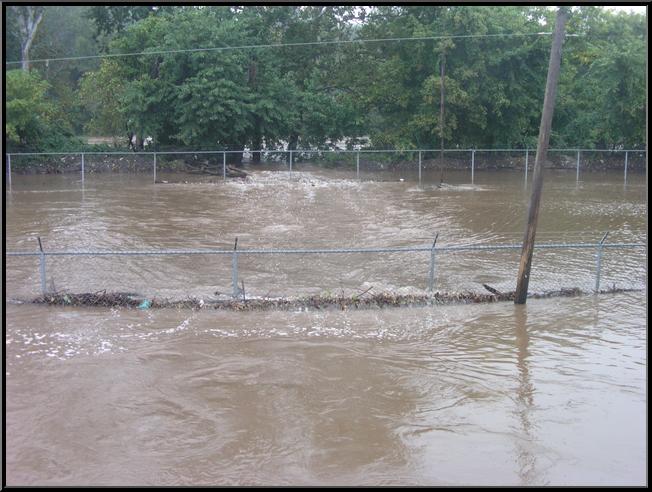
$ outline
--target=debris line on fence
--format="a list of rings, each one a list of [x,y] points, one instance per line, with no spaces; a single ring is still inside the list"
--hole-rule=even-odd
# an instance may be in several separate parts
[[[263,298],[208,300],[192,297],[177,300],[158,298],[148,299],[140,295],[131,293],[98,291],[94,293],[65,293],[47,294],[34,298],[31,302],[39,304],[66,306],[142,308],[145,301],[147,308],[209,309],[240,311],[290,310],[355,309],[393,307],[411,307],[429,305],[488,303],[514,300],[515,291],[493,294],[480,294],[472,292],[436,292],[432,294],[396,294],[391,292],[365,293],[358,295],[319,295],[289,298]],[[597,293],[593,291],[585,292],[576,287],[529,294],[530,298],[570,297]],[[600,293],[618,293],[642,290],[618,288],[614,287],[597,292]]]

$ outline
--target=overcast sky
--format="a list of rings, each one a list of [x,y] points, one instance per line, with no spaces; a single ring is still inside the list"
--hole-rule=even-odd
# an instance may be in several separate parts
[[[645,14],[646,12],[646,6],[642,6],[638,5],[640,6],[606,6],[604,7],[609,9],[616,10],[621,10],[629,12],[633,12],[641,14]]]

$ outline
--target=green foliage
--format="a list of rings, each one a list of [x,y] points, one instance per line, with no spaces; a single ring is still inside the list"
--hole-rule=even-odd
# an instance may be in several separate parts
[[[85,90],[85,99],[94,111],[93,124],[99,127],[101,121],[118,121],[100,113],[99,97],[93,102],[93,94],[105,93],[110,101],[111,115],[121,114],[128,129],[141,136],[152,136],[159,144],[193,147],[217,147],[242,149],[245,145],[274,148],[282,141],[290,142],[290,146],[320,144],[327,140],[356,135],[355,106],[344,95],[344,91],[331,81],[337,52],[331,48],[319,50],[315,63],[308,63],[292,49],[202,51],[127,58],[120,61],[120,68],[104,63],[101,70],[87,77],[88,85],[98,89]],[[122,52],[182,50],[205,46],[227,46],[306,41],[306,36],[316,40],[321,33],[313,29],[317,23],[324,31],[332,31],[343,9],[327,7],[299,9],[283,7],[230,8],[226,7],[201,7],[148,17],[126,28],[111,44],[111,51]],[[112,82],[96,84],[92,81],[106,80],[107,75]]]
[[[35,150],[55,150],[63,148],[68,148],[72,138],[72,133],[61,110],[47,95],[49,84],[40,77],[37,72],[27,72],[20,70],[11,70],[6,72],[5,101],[6,109],[5,138],[8,146],[11,150],[17,148]]]
[[[45,6],[43,20],[40,25],[36,35],[31,53],[32,58],[37,59],[59,58],[89,55],[94,55],[98,53],[96,44],[93,38],[93,29],[85,17],[88,7],[70,6]],[[66,114],[66,118],[71,124],[75,133],[81,133],[89,117],[79,100],[77,92],[82,75],[86,72],[96,68],[99,64],[97,60],[81,60],[73,63],[67,62],[37,63],[33,64],[33,69],[38,70],[50,85],[49,94],[55,102]]]
[[[90,118],[85,128],[90,134],[115,136],[125,134],[126,124],[122,103],[124,97],[125,87],[124,81],[121,75],[119,63],[112,59],[106,59],[102,63],[98,71],[88,72],[84,75],[80,85],[79,98]]]
[[[90,8],[86,15],[88,18],[93,20],[96,26],[97,35],[106,35],[121,31],[127,26],[145,18],[156,11],[157,7],[153,6],[107,6],[98,5]]]
[[[4,41],[5,47],[5,56],[8,61],[20,61],[21,55],[21,48],[20,35],[16,12],[13,8],[4,8],[5,18],[5,24],[6,28]],[[9,65],[17,68],[20,65]]]
[[[25,72],[21,70],[11,70],[6,73],[5,103],[6,108],[5,136],[10,144],[26,144],[34,141],[41,137],[44,130],[51,122],[54,111],[53,104],[46,99],[46,95],[49,85],[33,72]]]
[[[581,7],[573,14],[569,27],[570,33],[580,33],[582,37],[569,40],[565,48],[566,54],[561,73],[559,112],[552,125],[565,145],[575,146],[587,143],[596,147],[631,147],[645,142],[645,96],[647,92],[645,82],[645,25],[643,16],[628,14],[613,14],[596,7]]]
[[[540,39],[528,37],[474,38],[453,38],[412,42],[365,45],[361,50],[367,69],[356,83],[368,85],[371,89],[363,100],[363,111],[374,115],[376,121],[370,133],[372,141],[395,147],[439,147],[440,125],[441,63],[445,55],[445,112],[443,134],[447,146],[521,146],[530,134],[536,135],[537,115],[542,99],[547,65],[544,44]],[[514,7],[456,7],[379,7],[374,9],[362,31],[363,37],[419,37],[449,34],[498,34],[502,32],[520,34],[535,32],[542,30],[530,9]]]
[[[369,136],[375,148],[439,148],[442,129],[446,147],[531,147],[536,145],[552,36],[522,36],[529,33],[552,32],[556,9],[544,6],[379,6],[362,9],[352,6],[136,6],[48,7],[32,50],[35,58],[62,57],[97,53],[103,46],[110,54],[151,52],[155,54],[36,66],[43,78],[13,78],[15,100],[4,131],[11,144],[45,144],[43,127],[51,124],[64,136],[71,121],[73,130],[113,136],[153,137],[158,146],[240,150],[244,148],[330,148],[335,141],[346,139],[349,148],[363,136]],[[645,16],[612,13],[600,6],[573,7],[566,33],[581,35],[565,39],[551,146],[612,147],[638,145],[645,141]],[[512,36],[449,38],[415,41],[279,46],[268,45],[344,40],[504,33]],[[16,52],[16,21],[7,13],[7,54]],[[441,63],[445,63],[445,118],[440,129]],[[20,106],[30,106],[39,117],[32,121]],[[203,47],[225,47],[220,51],[183,51]],[[231,46],[263,46],[258,48],[231,50]],[[49,136],[47,145],[57,145]]]

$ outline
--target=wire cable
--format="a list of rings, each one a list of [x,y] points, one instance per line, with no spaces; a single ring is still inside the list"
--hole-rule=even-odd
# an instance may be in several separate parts
[[[347,40],[323,41],[292,43],[267,44],[236,46],[185,49],[152,51],[82,56],[39,59],[29,60],[29,63],[47,63],[57,61],[67,61],[122,57],[153,55],[215,51],[223,51],[241,49],[250,49],[323,45],[344,44],[378,42],[397,41],[412,41],[446,39],[473,38],[494,37],[515,37],[552,35],[552,32],[539,32],[535,33],[474,34],[464,35],[448,35],[423,37],[367,39]],[[21,64],[23,61],[8,61],[4,65]]]

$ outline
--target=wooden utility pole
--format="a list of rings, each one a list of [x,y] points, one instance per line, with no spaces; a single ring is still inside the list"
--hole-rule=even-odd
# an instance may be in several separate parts
[[[443,181],[444,150],[444,133],[445,99],[445,59],[446,55],[444,49],[441,54],[440,71],[440,186]]]
[[[524,239],[519,267],[515,297],[515,304],[526,304],[531,265],[543,182],[543,166],[546,161],[557,86],[560,68],[562,46],[564,37],[565,25],[568,19],[568,8],[560,7],[557,12],[554,36],[551,49],[547,79],[534,170],[533,185],[528,212],[528,219]]]

